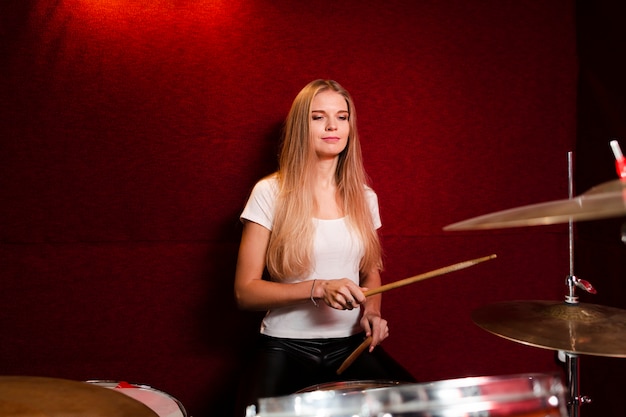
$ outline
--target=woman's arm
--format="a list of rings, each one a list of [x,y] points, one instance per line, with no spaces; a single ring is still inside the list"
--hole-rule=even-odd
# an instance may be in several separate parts
[[[369,350],[371,351],[386,338],[390,335],[387,321],[381,317],[381,310],[382,294],[376,294],[368,297],[362,305],[363,313],[361,321],[361,325],[365,331],[367,336],[372,336],[372,342]],[[381,283],[380,271],[376,267],[367,274],[363,275],[361,279],[361,286],[368,289],[374,289],[380,287]]]
[[[310,301],[311,282],[305,282],[290,284],[272,282],[262,279],[265,266],[265,258],[270,236],[270,231],[257,223],[245,221],[239,251],[235,276],[235,297],[239,307],[246,310],[265,310]]]
[[[327,280],[323,279],[311,280],[295,283],[281,283],[268,281],[262,279],[265,268],[265,259],[271,231],[254,222],[245,221],[239,251],[235,276],[235,297],[239,308],[247,310],[265,310],[297,304],[312,302],[311,297],[316,300],[321,300],[333,308],[342,309],[352,309],[365,300],[362,289],[357,285],[347,278]]]

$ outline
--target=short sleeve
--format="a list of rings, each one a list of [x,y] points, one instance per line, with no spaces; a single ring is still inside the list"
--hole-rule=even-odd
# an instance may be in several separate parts
[[[266,178],[259,181],[254,187],[240,217],[241,220],[247,220],[261,225],[269,230],[272,230],[274,215],[275,203],[278,190],[277,181],[275,178]]]
[[[379,229],[382,225],[379,210],[378,200],[377,195],[370,187],[366,187],[366,198],[372,217],[372,219],[375,229]]]

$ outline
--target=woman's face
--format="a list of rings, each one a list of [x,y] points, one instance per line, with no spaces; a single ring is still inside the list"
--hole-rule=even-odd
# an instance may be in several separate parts
[[[340,94],[331,90],[324,90],[316,95],[313,99],[311,104],[310,127],[310,133],[317,156],[321,159],[334,158],[337,156],[346,148],[350,131],[348,106],[344,97]]]

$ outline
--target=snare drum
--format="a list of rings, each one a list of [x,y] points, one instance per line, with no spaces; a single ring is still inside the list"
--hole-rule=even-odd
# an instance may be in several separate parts
[[[161,417],[187,417],[186,410],[180,401],[168,394],[155,389],[147,385],[131,384],[125,382],[105,380],[91,380],[85,382],[104,387],[114,389],[142,403],[151,409]]]
[[[564,399],[565,388],[559,378],[553,375],[539,374],[520,374],[520,375],[486,377],[470,377],[426,383],[414,383],[344,392],[332,390],[321,390],[287,396],[259,399],[258,414],[255,406],[248,406],[246,417],[420,417],[567,417],[566,403]]]
[[[396,386],[402,383],[397,381],[375,380],[354,380],[352,381],[340,381],[314,385],[298,391],[296,393],[302,393],[316,391],[329,391],[329,390],[342,393],[360,391],[367,389],[387,387]]]

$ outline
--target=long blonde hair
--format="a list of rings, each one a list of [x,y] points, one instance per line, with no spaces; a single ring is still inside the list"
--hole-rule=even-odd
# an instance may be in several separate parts
[[[313,191],[312,169],[316,156],[310,136],[311,104],[314,97],[322,91],[331,90],[341,94],[348,104],[350,131],[347,146],[339,156],[335,177],[339,195],[343,206],[343,212],[351,227],[362,240],[364,247],[364,255],[360,262],[360,272],[366,272],[374,268],[382,268],[382,250],[366,197],[367,176],[364,170],[360,144],[356,126],[356,112],[350,94],[336,82],[331,80],[315,80],[303,88],[295,98],[285,122],[279,158],[279,168],[276,174],[279,185],[279,189],[273,226],[266,257],[268,271],[273,279],[281,281],[291,278],[302,277],[311,271],[311,258],[315,228],[312,219],[316,204]]]

